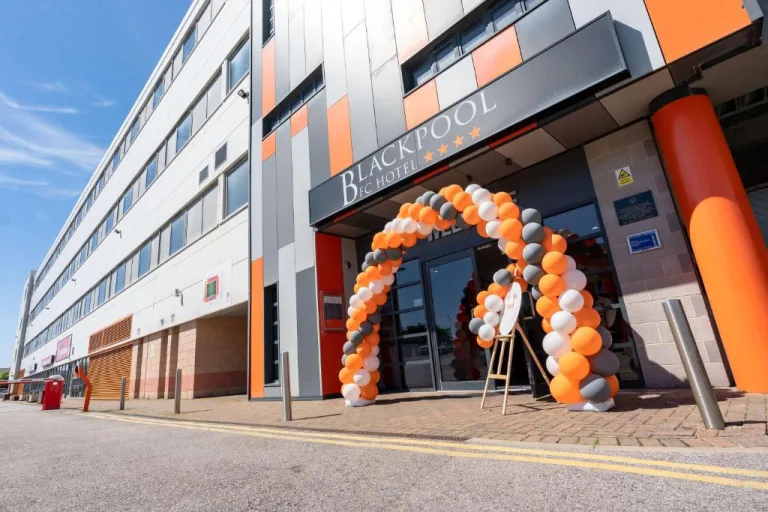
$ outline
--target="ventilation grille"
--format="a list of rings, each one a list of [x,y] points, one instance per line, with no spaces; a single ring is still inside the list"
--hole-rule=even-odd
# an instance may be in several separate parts
[[[132,323],[132,315],[91,335],[89,342],[89,353],[110,345],[130,338]]]
[[[218,169],[227,159],[227,145],[226,143],[218,149],[215,154],[215,169]]]
[[[205,166],[199,173],[199,184],[202,184],[208,178],[209,174],[209,170],[208,166]]]

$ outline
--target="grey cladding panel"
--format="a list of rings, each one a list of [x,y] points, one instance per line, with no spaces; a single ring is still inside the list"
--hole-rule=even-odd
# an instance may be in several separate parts
[[[288,0],[275,0],[275,65],[276,87],[276,101],[279,103],[290,91],[290,43],[289,20]]]
[[[290,45],[290,89],[292,90],[299,85],[306,75],[305,60],[304,22],[305,18],[303,9],[299,9],[289,20]]]
[[[278,230],[277,221],[277,175],[276,156],[273,155],[262,163],[262,228],[264,287],[277,283],[279,266],[277,234]]]
[[[372,75],[372,83],[378,140],[383,144],[394,139],[404,132],[406,128],[402,89],[401,71],[396,57],[394,57]]]
[[[345,49],[347,68],[347,81],[353,153],[353,160],[358,160],[378,149],[370,70],[368,56],[365,24],[359,24],[345,39]]]
[[[317,307],[317,293],[315,277],[315,266],[296,273],[296,312],[298,320],[297,332],[298,348],[299,388],[303,396],[318,396],[322,394],[320,374],[320,358],[318,324]]]
[[[367,34],[370,65],[372,71],[378,70],[383,64],[396,55],[396,45],[392,12],[391,0],[365,0],[364,4],[365,6],[366,28]]]
[[[262,64],[262,51],[255,51],[252,49],[260,47],[263,37],[261,2],[252,2],[252,14],[251,49],[250,53],[251,59],[250,87],[251,95],[250,103],[251,111],[251,119],[254,120],[261,118],[262,94],[262,78],[261,74]],[[259,133],[259,141],[261,136]]]
[[[464,15],[461,0],[424,0],[424,4],[425,14],[429,38],[431,40],[438,36]]]
[[[345,36],[351,32],[359,23],[363,21],[364,15],[364,8],[362,0],[341,0],[342,16],[343,32]]]
[[[520,20],[515,26],[523,58],[525,61],[576,30],[567,0],[548,0]]]
[[[310,154],[310,167],[311,187],[315,187],[330,177],[330,170],[328,132],[327,110],[326,105],[326,91],[322,90],[309,101],[308,106],[308,130]]]
[[[323,59],[323,44],[322,35],[321,0],[305,0],[304,9],[305,50],[306,68],[310,72],[322,63]]]
[[[278,248],[282,248],[294,241],[293,202],[293,177],[290,122],[286,122],[277,128],[276,137],[277,203],[277,232]]]
[[[329,107],[335,103],[347,93],[346,70],[344,50],[344,40],[341,17],[341,7],[340,0],[323,0],[321,4],[322,8],[322,24],[324,56],[324,72],[327,106]]]

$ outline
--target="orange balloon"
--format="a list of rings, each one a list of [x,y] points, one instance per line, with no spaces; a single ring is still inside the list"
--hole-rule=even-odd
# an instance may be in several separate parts
[[[423,205],[418,203],[414,203],[409,207],[408,211],[408,215],[414,220],[418,221],[419,219],[419,215],[421,211],[424,207]]]
[[[378,393],[378,387],[374,383],[370,383],[360,388],[360,397],[366,400],[373,400],[377,397]]]
[[[390,275],[392,272],[392,268],[390,263],[389,262],[385,262],[378,265],[381,275],[384,276]]]
[[[454,196],[452,202],[454,206],[459,212],[463,212],[466,208],[473,204],[471,195],[467,192],[461,191]]]
[[[346,322],[346,326],[347,330],[351,331],[355,331],[359,330],[360,326],[360,322],[356,320],[353,318],[349,318]]]
[[[386,295],[387,294],[388,294],[391,289],[391,286],[387,285],[388,286],[385,286],[382,293]]]
[[[516,266],[514,263],[510,263],[512,264],[507,265],[506,269],[511,273],[514,275],[514,274],[517,269],[516,270]]]
[[[354,374],[355,373],[351,371],[347,368],[345,367],[340,370],[339,375],[339,380],[344,384],[349,384],[354,382],[353,378]]]
[[[356,277],[356,283],[362,286],[363,285],[368,281],[368,279],[365,273],[361,271]]]
[[[355,320],[359,323],[362,323],[367,317],[366,311],[361,309],[354,308],[351,312],[351,318]]]
[[[477,225],[477,231],[482,237],[486,238],[490,237],[489,236],[486,229],[487,223],[486,221],[480,220]]]
[[[568,262],[564,254],[556,251],[552,251],[545,254],[542,261],[542,267],[547,273],[561,275],[567,271]]]
[[[494,282],[488,288],[489,293],[497,295],[501,297],[505,297],[508,291],[508,287],[500,285]]]
[[[494,340],[487,341],[480,339],[482,338],[477,337],[477,343],[481,348],[486,349],[490,349],[493,345],[494,344]]]
[[[478,318],[482,319],[484,315],[488,312],[487,308],[483,305],[479,305],[474,308],[473,313],[474,318]]]
[[[381,324],[374,324],[373,331],[373,333],[379,333],[381,329]]]
[[[585,356],[590,356],[599,352],[602,347],[602,340],[600,335],[594,328],[588,327],[578,327],[571,336],[571,345],[574,351]]]
[[[522,224],[519,220],[515,219],[506,219],[500,224],[499,232],[503,238],[507,240],[508,242],[513,241],[519,241],[522,233]]]
[[[583,400],[579,390],[578,384],[571,381],[563,375],[557,374],[550,383],[550,392],[553,398],[559,402],[565,404],[570,404],[577,403]]]
[[[386,233],[380,232],[374,235],[371,247],[375,250],[376,249],[387,249],[386,238]]]
[[[567,249],[567,242],[565,238],[558,234],[553,234],[551,238],[552,250],[558,252],[565,253]]]
[[[563,278],[558,275],[549,273],[542,277],[538,283],[539,289],[543,295],[553,298],[557,298],[565,289],[566,284]]]
[[[392,248],[398,248],[401,244],[401,238],[399,234],[394,232],[386,233],[386,239],[387,247]]]
[[[608,377],[604,377],[608,383],[609,386],[611,390],[611,398],[615,397],[618,392],[620,387],[618,378],[615,376],[606,376]]]
[[[368,267],[365,271],[367,276],[368,276],[371,281],[375,281],[381,277],[381,273],[376,265],[373,265]]]
[[[586,290],[581,290],[580,292],[581,294],[584,299],[584,304],[583,308],[592,308],[594,304],[594,299],[590,292]]]
[[[425,207],[420,210],[419,215],[419,220],[424,224],[434,224],[437,220],[438,216],[438,212],[429,207]]]
[[[411,203],[403,203],[399,209],[399,211],[397,217],[400,218],[405,218],[409,216],[409,210],[412,205]]]
[[[444,231],[448,229],[453,225],[453,221],[445,219],[441,218],[443,217],[438,217],[438,218],[435,223],[435,225],[439,230]]]
[[[380,340],[380,336],[377,332],[373,332],[365,337],[364,338],[364,342],[369,344],[371,346],[375,346],[379,344]]]
[[[353,288],[354,293],[357,293],[361,287],[361,285],[359,284],[355,284]]]
[[[378,294],[374,295],[372,300],[377,306],[381,306],[385,304],[386,304],[387,298],[385,293],[380,293],[382,294]]]
[[[481,291],[481,292],[477,294],[477,302],[479,305],[483,305],[485,301],[485,300],[490,294],[490,292],[486,291]]]
[[[497,207],[501,207],[503,205],[512,201],[511,197],[508,193],[504,192],[499,192],[494,194],[492,199],[494,203]]]
[[[443,187],[439,190],[438,194],[443,196],[445,197],[447,191],[447,187]]]
[[[370,384],[377,384],[380,380],[380,372],[377,370],[375,370],[370,372]]]
[[[520,214],[519,207],[515,203],[511,202],[507,202],[500,206],[499,205],[498,214],[499,218],[503,220],[514,219],[518,219]]]
[[[363,359],[357,354],[351,354],[347,356],[345,363],[345,367],[354,373],[356,371],[360,370],[363,366]]]
[[[465,208],[462,215],[464,220],[471,225],[477,225],[481,220],[479,213],[479,207],[473,204],[471,204]]]
[[[563,375],[569,380],[573,382],[578,382],[590,374],[590,367],[588,359],[579,353],[571,351],[564,354],[558,359],[559,374]]]
[[[370,315],[374,313],[376,312],[377,306],[372,300],[365,303],[365,311],[366,315]]]
[[[529,285],[528,284],[522,277],[518,277],[515,281],[520,285],[521,289],[521,290],[524,294],[528,289]]]
[[[522,252],[526,244],[521,241],[508,241],[505,247],[505,254],[511,259],[515,260],[519,260],[522,256]]]
[[[592,308],[583,308],[574,314],[577,321],[578,326],[583,327],[589,327],[595,329],[601,324],[601,318],[599,313]]]
[[[459,193],[463,192],[463,188],[457,184],[453,184],[446,188],[445,193],[443,194],[447,201],[453,202],[454,197]]]
[[[551,298],[547,296],[541,296],[536,302],[536,312],[541,316],[546,319],[550,318],[557,312],[561,310],[558,303],[556,299]]]
[[[545,333],[549,333],[553,331],[553,329],[548,319],[544,318],[541,323],[543,329]]]
[[[518,275],[522,275],[524,268],[528,266],[528,263],[521,257],[516,260],[516,267],[518,271]]]
[[[401,235],[402,245],[407,248],[413,247],[418,241],[417,237],[415,233],[404,233]]]
[[[552,233],[553,235],[553,230],[550,228],[545,226],[544,225],[543,230],[545,234],[545,238],[547,237],[551,237]]]
[[[364,342],[358,345],[356,351],[357,355],[364,359],[369,356],[371,355],[372,349],[371,345],[368,344]]]

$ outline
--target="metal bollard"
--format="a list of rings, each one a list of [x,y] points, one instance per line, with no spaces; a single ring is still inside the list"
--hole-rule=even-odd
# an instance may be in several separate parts
[[[680,301],[679,299],[663,301],[663,308],[666,316],[696,402],[706,428],[721,430],[725,428],[725,424],[710,382]]]
[[[292,421],[292,406],[291,401],[290,380],[289,357],[289,353],[283,351],[281,361],[281,387],[283,403],[284,422]]]
[[[125,409],[125,403],[126,381],[126,377],[122,377],[121,380],[120,401],[119,406],[119,410],[122,410],[121,411]]]
[[[175,382],[174,403],[174,414],[180,414],[181,389],[182,369],[177,367],[176,372]]]

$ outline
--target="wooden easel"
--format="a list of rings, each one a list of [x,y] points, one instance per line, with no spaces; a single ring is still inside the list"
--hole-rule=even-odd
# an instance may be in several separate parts
[[[509,384],[513,354],[515,331],[519,333],[531,357],[536,364],[548,386],[550,381],[545,371],[534,352],[526,335],[518,323],[516,323],[513,332],[508,335],[498,335],[496,336],[486,381],[481,402],[481,409],[483,408],[491,380],[492,379],[504,379],[504,397],[502,409],[502,415],[506,414],[507,401],[509,390]],[[502,373],[505,350],[507,357],[506,373]],[[496,373],[491,373],[494,369],[494,364],[496,364]]]

